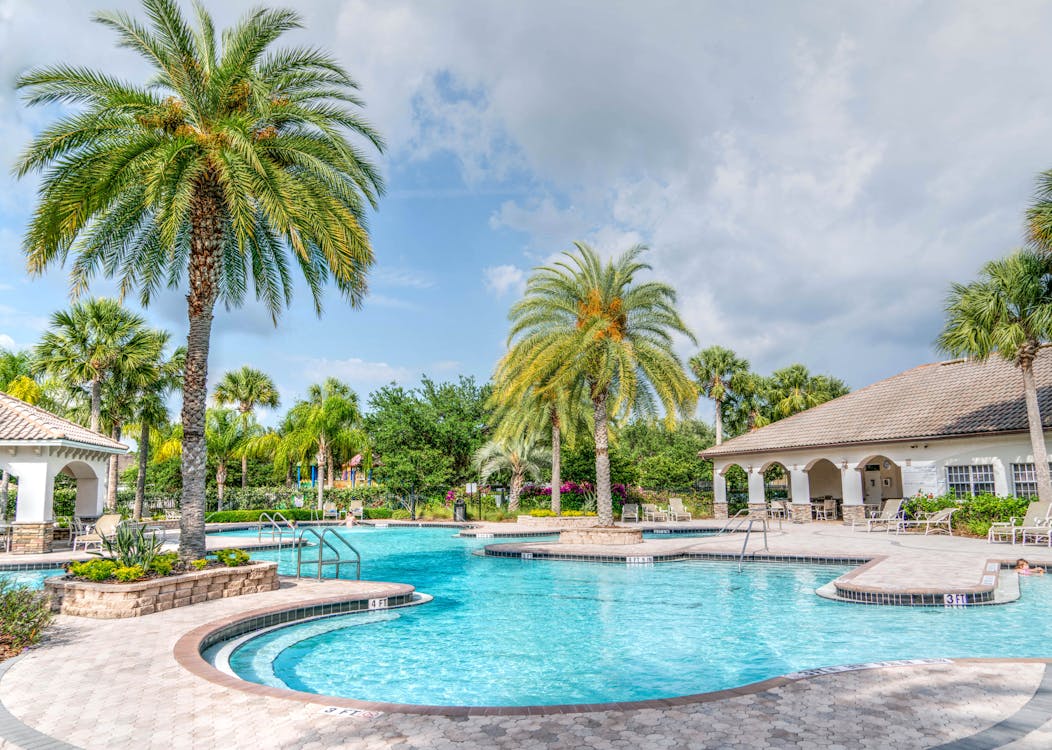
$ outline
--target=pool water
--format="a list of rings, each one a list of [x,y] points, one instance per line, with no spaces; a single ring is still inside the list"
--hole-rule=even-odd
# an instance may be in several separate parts
[[[15,584],[32,588],[43,588],[44,580],[48,578],[65,574],[64,570],[60,568],[54,569],[32,570],[0,570],[0,579],[6,580]]]
[[[243,679],[310,692],[375,701],[446,705],[538,705],[594,703],[671,697],[734,687],[782,674],[825,666],[904,658],[1050,655],[1042,633],[1052,617],[1052,577],[1024,579],[1022,600],[1010,605],[955,609],[870,606],[832,602],[814,595],[814,590],[846,571],[844,567],[754,563],[739,574],[735,563],[705,561],[638,566],[480,557],[471,552],[495,541],[458,538],[451,529],[354,529],[342,531],[363,555],[362,578],[407,583],[435,597],[431,603],[372,615],[346,615],[296,624],[264,633],[235,649],[229,664]],[[277,560],[283,573],[292,573],[293,551],[255,552],[255,558]]]

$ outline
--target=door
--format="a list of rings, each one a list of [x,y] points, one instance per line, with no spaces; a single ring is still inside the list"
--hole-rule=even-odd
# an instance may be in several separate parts
[[[864,473],[864,503],[867,505],[880,506],[883,492],[881,480],[881,472],[878,470],[867,470]]]

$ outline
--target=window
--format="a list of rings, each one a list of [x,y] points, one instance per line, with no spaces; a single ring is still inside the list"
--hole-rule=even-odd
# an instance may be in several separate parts
[[[1012,464],[1012,478],[1013,494],[1018,497],[1037,497],[1037,481],[1035,465],[1031,463],[1023,464]],[[1050,463],[1050,469],[1052,469],[1052,463]]]
[[[995,493],[993,465],[973,465],[969,466],[947,466],[947,483],[949,492],[961,497],[985,493]]]

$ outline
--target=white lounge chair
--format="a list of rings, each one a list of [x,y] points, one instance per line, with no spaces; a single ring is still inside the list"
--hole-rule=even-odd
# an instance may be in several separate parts
[[[621,521],[624,522],[630,521],[635,522],[639,522],[639,504],[635,503],[627,503],[622,506],[621,515]]]
[[[1021,535],[1025,535],[1028,530],[1038,530],[1047,526],[1050,520],[1048,515],[1052,509],[1052,503],[1046,502],[1032,502],[1028,507],[1025,515],[1022,519],[1012,516],[1008,522],[996,522],[991,524],[988,534],[988,541],[992,543],[997,542],[1008,542],[1015,544]]]
[[[900,498],[898,499],[890,499],[886,501],[883,508],[877,517],[865,519],[866,531],[870,532],[874,530],[874,527],[883,526],[885,531],[890,531],[892,527],[898,529],[902,520],[901,515],[901,507],[904,501]],[[854,522],[851,527],[854,528]]]
[[[952,515],[961,508],[952,507],[929,513],[923,514],[921,518],[900,521],[898,527],[904,531],[910,528],[925,528],[924,535],[944,531],[952,537]]]
[[[666,511],[659,509],[656,504],[643,504],[642,509],[643,507],[644,520],[653,522],[664,521],[668,521],[668,514]]]
[[[74,552],[79,544],[82,549],[86,551],[89,545],[101,550],[104,536],[112,536],[122,521],[120,514],[107,514],[98,518],[94,525],[93,529],[90,533],[78,534],[74,540],[72,545]]]
[[[670,498],[668,514],[670,520],[675,521],[685,520],[692,521],[692,514],[684,506],[681,498]]]

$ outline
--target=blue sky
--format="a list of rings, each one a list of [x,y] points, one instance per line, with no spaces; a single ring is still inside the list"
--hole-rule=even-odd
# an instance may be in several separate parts
[[[651,245],[654,274],[678,287],[683,314],[702,345],[718,343],[735,348],[763,372],[795,361],[844,378],[855,388],[937,356],[931,349],[949,282],[971,278],[984,260],[1009,252],[1021,242],[1021,217],[1038,171],[1052,167],[1052,80],[1045,31],[1052,26],[1052,6],[1040,3],[784,3],[420,2],[397,0],[305,0],[296,3],[308,26],[288,40],[330,48],[362,83],[367,115],[386,136],[390,148],[381,161],[390,190],[372,224],[377,263],[365,309],[352,311],[335,295],[327,295],[325,317],[317,320],[304,293],[275,328],[257,305],[217,316],[211,362],[212,377],[248,362],[272,373],[288,403],[312,381],[336,374],[364,393],[392,379],[412,385],[423,372],[442,379],[463,373],[486,377],[503,348],[507,311],[530,268],[582,238],[609,254],[641,241]],[[101,65],[136,79],[137,60],[111,46],[109,33],[88,21],[93,8],[136,8],[130,1],[0,0],[0,161],[8,166],[49,113],[24,109],[11,86],[23,69],[60,60]],[[18,242],[32,206],[33,182],[15,182],[4,169],[0,177],[0,344],[32,345],[51,312],[68,304],[63,271],[28,280]],[[145,315],[180,339],[186,334],[182,296],[162,296]],[[224,24],[255,2],[210,3]]]

